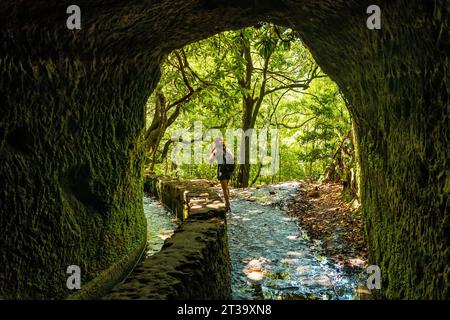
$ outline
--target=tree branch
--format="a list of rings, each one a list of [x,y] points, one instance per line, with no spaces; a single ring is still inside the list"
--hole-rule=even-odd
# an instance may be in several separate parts
[[[277,123],[274,125],[280,126],[280,125],[288,129],[298,129],[302,127],[308,123],[309,122],[317,118],[316,116],[313,117],[305,121],[301,124],[300,125],[292,126],[282,123]]]
[[[256,123],[256,119],[265,96],[267,96],[266,95],[267,73],[271,56],[272,56],[273,51],[271,51],[267,56],[265,59],[263,69],[260,91],[255,107],[252,114],[252,122],[250,122],[254,125]]]
[[[303,82],[301,83],[295,83],[274,88],[271,89],[266,91],[266,95],[268,95],[280,90],[291,89],[299,88],[304,89],[308,89],[309,87],[309,85]]]

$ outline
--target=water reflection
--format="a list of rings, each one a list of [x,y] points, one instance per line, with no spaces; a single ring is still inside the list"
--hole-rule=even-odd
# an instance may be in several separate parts
[[[144,205],[144,211],[147,221],[147,249],[146,253],[147,257],[159,252],[165,240],[173,235],[174,231],[177,227],[176,216],[167,210],[157,201],[146,195],[144,195],[143,203]]]
[[[309,241],[295,219],[289,217],[281,208],[285,208],[290,197],[294,195],[298,184],[292,183],[275,186],[275,189],[249,189],[244,192],[237,190],[232,191],[233,199],[231,205],[231,212],[227,214],[229,244],[232,266],[232,293],[234,299],[354,299],[358,281],[358,274],[346,275],[338,266],[333,264],[325,257],[320,254],[320,243]]]

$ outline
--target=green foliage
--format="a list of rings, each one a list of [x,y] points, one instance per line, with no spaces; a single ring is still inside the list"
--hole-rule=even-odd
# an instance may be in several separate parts
[[[186,61],[184,70],[188,81],[193,88],[204,87],[201,91],[194,94],[190,100],[183,104],[180,116],[167,130],[159,148],[160,153],[172,134],[182,128],[193,130],[194,121],[201,121],[204,129],[211,128],[220,128],[224,131],[228,128],[241,128],[243,116],[242,96],[246,95],[258,97],[263,77],[264,60],[269,59],[265,91],[274,91],[264,97],[256,119],[255,129],[279,129],[281,169],[275,176],[261,176],[256,179],[256,184],[295,179],[317,179],[324,175],[343,139],[351,129],[351,122],[344,102],[335,83],[320,71],[309,52],[302,44],[298,36],[292,30],[278,27],[268,24],[262,24],[259,29],[251,28],[223,33],[190,45],[177,52]],[[178,99],[189,92],[179,67],[178,59],[173,52],[162,66],[162,77],[160,85],[169,103]],[[200,178],[215,179],[217,165],[205,164],[182,165],[178,167],[170,162],[170,153],[163,158],[159,158],[155,169],[158,174],[177,175],[184,178]],[[250,46],[253,68],[251,76],[252,86],[248,90],[238,83],[245,76],[247,63],[242,50],[244,44]],[[251,166],[250,182],[258,175],[258,165]],[[152,110],[155,99],[153,95],[148,102],[148,109]],[[289,87],[289,85],[304,83],[305,86]],[[307,83],[308,75],[314,75],[313,80]],[[204,147],[209,148],[210,143],[203,143]]]

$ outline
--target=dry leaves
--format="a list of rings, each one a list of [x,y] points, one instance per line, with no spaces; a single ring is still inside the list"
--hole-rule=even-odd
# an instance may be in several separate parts
[[[307,232],[310,238],[314,239],[321,240],[326,255],[341,264],[359,267],[366,262],[367,251],[362,236],[362,221],[358,211],[353,209],[351,205],[342,199],[341,195],[342,189],[341,185],[336,183],[316,184],[301,182],[301,188],[289,208],[289,214],[297,217],[301,225]],[[359,261],[355,265],[354,261]]]

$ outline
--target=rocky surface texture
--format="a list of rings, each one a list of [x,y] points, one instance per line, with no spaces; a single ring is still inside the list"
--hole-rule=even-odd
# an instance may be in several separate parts
[[[228,246],[227,232],[225,218],[225,208],[223,203],[207,181],[203,180],[197,180],[159,179],[154,176],[146,176],[146,186],[159,186],[155,189],[151,188],[157,197],[163,197],[163,203],[170,208],[178,208],[186,206],[186,214],[181,217],[184,221],[171,238],[167,239],[160,252],[142,261],[124,283],[118,285],[103,299],[149,299],[153,300],[182,299],[188,300],[197,299],[229,299],[231,295],[231,267]],[[215,199],[212,207],[209,203],[208,198]],[[180,195],[185,195],[183,199]],[[181,205],[176,203],[181,201]]]
[[[224,203],[215,190],[212,183],[207,180],[202,179],[184,180],[167,177],[157,177],[147,173],[144,178],[144,188],[146,192],[153,195],[171,211],[176,214],[178,218],[182,221],[195,215],[202,215],[210,213],[224,212],[225,208]]]
[[[218,218],[210,218],[205,220],[190,219],[181,226],[170,239],[166,240],[161,251],[141,262],[125,282],[117,286],[107,295],[102,299],[149,299],[153,300],[182,299],[188,300],[199,299],[205,300],[214,299],[230,299],[231,288],[230,277],[230,265],[225,220]]]
[[[82,30],[67,30],[66,23],[68,2],[57,0],[5,0],[0,3],[0,86],[2,100],[0,125],[0,211],[1,238],[0,298],[65,298],[72,292],[66,288],[67,266],[75,264],[81,267],[84,284],[144,245],[146,229],[142,206],[142,170],[143,148],[140,138],[144,125],[144,104],[159,80],[159,63],[172,50],[222,31],[253,25],[262,20],[273,22],[296,29],[323,70],[338,83],[347,100],[354,122],[361,191],[360,195],[369,262],[380,266],[383,273],[382,296],[389,298],[450,298],[450,268],[448,195],[450,190],[449,60],[449,1],[383,0],[376,2],[382,8],[382,30],[366,29],[366,9],[373,1],[341,0],[179,0],[131,1],[77,0],[82,12]]]
[[[301,225],[307,232],[310,239],[315,240],[319,240],[325,255],[336,263],[347,268],[367,268],[367,251],[362,238],[362,218],[358,210],[358,203],[356,199],[351,202],[345,199],[342,194],[342,186],[338,183],[323,183],[321,184],[299,181],[299,188],[297,193],[289,205],[288,213],[298,219]]]

